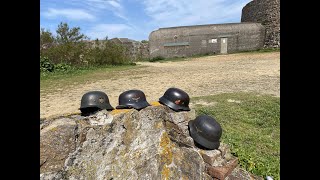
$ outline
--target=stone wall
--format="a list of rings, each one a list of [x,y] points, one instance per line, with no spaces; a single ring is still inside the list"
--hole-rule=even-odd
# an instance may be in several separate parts
[[[232,180],[239,179],[243,180],[264,179],[259,177],[256,177],[240,168],[238,164],[238,159],[231,154],[229,147],[225,144],[221,143],[219,149],[211,150],[205,150],[197,148],[188,132],[188,122],[195,118],[195,111],[176,112],[165,106],[161,105],[147,107],[139,111],[132,109],[128,109],[108,111],[101,111],[93,115],[85,117],[78,115],[73,115],[51,119],[45,119],[40,122],[40,180],[66,179],[78,179],[115,180],[126,179],[130,180],[143,179],[193,179],[206,180],[219,179]]]
[[[142,59],[149,59],[150,56],[149,51],[149,43],[147,42],[143,42],[145,43],[140,43],[139,49],[138,52],[138,57]]]
[[[132,62],[135,62],[144,59],[148,59],[149,57],[149,46],[148,42],[141,42],[132,40],[121,42],[118,38],[114,38],[109,40],[115,43],[122,45],[125,49],[126,47],[125,55],[130,58]],[[92,48],[96,47],[96,45],[95,41],[87,41],[89,46],[94,47]],[[103,44],[104,40],[100,40],[100,47],[103,47]]]
[[[279,47],[280,49],[280,0],[254,0],[250,2],[242,9],[242,13],[241,22],[256,22],[260,23],[266,27],[266,35],[264,47]]]

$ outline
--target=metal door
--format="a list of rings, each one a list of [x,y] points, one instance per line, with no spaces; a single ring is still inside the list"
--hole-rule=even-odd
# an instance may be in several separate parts
[[[221,38],[221,52],[220,53],[222,54],[226,54],[227,52],[227,38]]]

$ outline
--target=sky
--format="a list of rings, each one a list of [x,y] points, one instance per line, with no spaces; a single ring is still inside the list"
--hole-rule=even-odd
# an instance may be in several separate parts
[[[64,0],[40,0],[40,27],[49,30],[54,34],[60,22],[68,23],[69,27],[80,27],[82,33],[86,35],[92,40],[96,39],[115,38],[127,38],[140,41],[147,40],[150,33],[155,30],[165,27],[184,26],[206,24],[236,23],[241,21],[241,13],[242,9],[250,0]]]

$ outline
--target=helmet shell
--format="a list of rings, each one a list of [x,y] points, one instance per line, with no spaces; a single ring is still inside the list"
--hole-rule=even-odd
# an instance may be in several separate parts
[[[200,115],[194,120],[189,121],[188,123],[190,134],[190,135],[194,140],[197,143],[206,148],[211,149],[217,149],[220,145],[219,139],[221,138],[222,133],[222,129],[219,123],[213,118],[207,115]]]
[[[129,90],[124,92],[119,95],[119,100],[118,98],[119,104],[116,108],[117,109],[126,109],[133,108],[139,110],[144,108],[148,106],[150,106],[151,105],[147,102],[146,97],[143,91],[133,89],[135,90]]]
[[[111,110],[115,109],[110,105],[109,99],[106,93],[105,93],[101,91],[89,91],[82,96],[81,100],[81,104],[79,109],[82,110],[85,108],[97,108],[102,109]]]
[[[167,89],[163,96],[159,98],[159,101],[160,103],[165,105],[176,111],[190,111],[189,104],[190,99],[188,94],[184,91],[178,88],[170,88],[168,89]]]

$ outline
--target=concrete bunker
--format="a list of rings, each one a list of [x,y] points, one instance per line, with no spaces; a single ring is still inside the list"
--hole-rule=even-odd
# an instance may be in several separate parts
[[[149,38],[150,58],[160,56],[167,58],[176,57],[186,57],[201,54],[223,54],[244,51],[257,50],[264,47],[265,29],[260,23],[229,23],[227,24],[211,24],[205,25],[185,26],[175,27],[161,28],[150,33]]]

